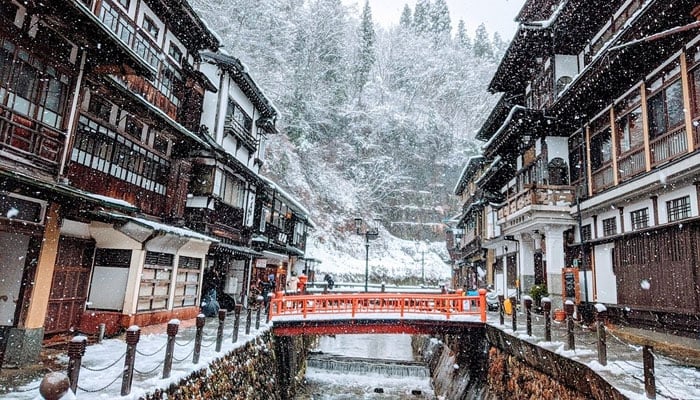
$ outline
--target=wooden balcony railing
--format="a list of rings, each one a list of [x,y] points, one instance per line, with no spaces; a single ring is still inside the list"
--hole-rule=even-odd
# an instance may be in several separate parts
[[[609,42],[616,32],[618,32],[622,28],[632,15],[639,10],[644,2],[644,0],[635,0],[629,2],[624,9],[622,9],[615,13],[610,19],[592,39],[589,48],[590,49],[585,55],[585,63],[588,64],[604,45]]]
[[[650,141],[651,159],[652,167],[685,153],[688,151],[687,135],[684,125],[663,135]]]
[[[575,192],[573,186],[555,185],[530,185],[520,192],[507,200],[507,205],[498,211],[498,219],[504,219],[522,209],[535,205],[566,206],[570,205],[573,201]]]
[[[249,132],[247,131],[230,117],[227,117],[224,124],[224,133],[229,134],[234,136],[240,140],[244,146],[251,150],[256,150],[258,143],[254,136]]]
[[[620,180],[623,181],[635,176],[640,173],[644,172],[646,169],[646,164],[644,148],[640,148],[623,155],[618,158],[618,170]]]
[[[61,161],[61,156],[65,143],[65,133],[55,129],[38,121],[19,115],[4,107],[0,107],[0,155],[9,158],[33,168],[52,175],[56,175]]]
[[[611,163],[607,163],[602,167],[598,169],[592,173],[592,180],[593,192],[597,193],[606,189],[614,185],[614,172]]]

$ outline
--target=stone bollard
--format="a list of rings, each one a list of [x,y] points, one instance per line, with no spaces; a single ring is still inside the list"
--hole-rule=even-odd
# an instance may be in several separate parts
[[[127,329],[126,336],[127,349],[125,359],[125,365],[123,370],[122,379],[121,396],[126,396],[130,393],[133,377],[136,350],[136,346],[140,338],[140,327],[133,325]]]
[[[201,347],[203,335],[203,329],[205,325],[206,319],[205,314],[199,314],[196,319],[196,331],[194,348],[193,357],[193,361],[192,359],[193,364],[198,364],[201,352]]]
[[[87,343],[87,337],[83,336],[75,336],[69,344],[68,351],[69,362],[68,365],[68,375],[70,382],[70,389],[75,393],[77,393],[78,380],[83,356],[84,356]]]
[[[169,378],[171,373],[174,350],[175,342],[175,338],[178,332],[179,328],[180,320],[174,319],[168,322],[167,329],[167,342],[164,363],[162,379]]]
[[[58,400],[68,398],[67,395],[70,389],[70,380],[68,376],[61,372],[50,372],[45,375],[40,384],[39,391],[42,398],[46,400]]]
[[[551,310],[551,299],[547,297],[543,297],[541,300],[542,307],[544,315],[545,329],[545,342],[551,342],[552,338],[551,333],[551,318],[550,314]]]
[[[242,304],[236,304],[234,307],[234,324],[233,328],[232,341],[233,343],[237,342],[239,334],[240,318],[240,316],[242,308]]]
[[[226,310],[221,308],[218,312],[218,317],[219,323],[217,333],[216,344],[215,349],[216,353],[221,351],[222,342],[223,340],[224,326],[226,314]]]
[[[98,344],[102,343],[103,340],[105,335],[106,328],[106,324],[104,323],[100,323],[99,325],[99,329],[97,341]]]
[[[384,293],[385,293],[386,289],[386,285],[383,281],[381,284],[381,292]]]
[[[575,350],[574,327],[574,321],[573,317],[574,309],[574,304],[572,300],[566,300],[564,306],[564,310],[566,314],[567,322],[567,326],[568,348],[570,350]]]
[[[597,339],[598,360],[600,364],[604,366],[607,365],[607,353],[606,340],[605,321],[607,308],[602,304],[599,303],[595,305],[596,315]]]
[[[523,296],[523,302],[526,312],[526,331],[528,336],[532,336],[532,305],[533,301],[531,297],[529,296]]]
[[[499,319],[500,325],[504,325],[504,314],[505,316],[504,307],[504,303],[505,299],[504,295],[500,294],[498,295],[499,309]]]
[[[511,306],[512,324],[512,328],[513,332],[517,331],[517,300],[515,296],[511,296],[509,299]]]
[[[252,318],[252,309],[250,305],[249,305],[247,309],[246,322],[245,331],[246,335],[249,335],[250,333]]]
[[[257,296],[256,299],[256,313],[255,330],[259,330],[260,326],[261,312],[263,307],[263,303],[264,299],[263,296]],[[271,306],[271,301],[269,304],[270,308]],[[269,313],[268,311],[268,315],[269,317]]]
[[[643,345],[643,363],[644,377],[645,393],[647,398],[652,399],[656,399],[656,392],[655,377],[654,364],[653,347],[648,345]]]

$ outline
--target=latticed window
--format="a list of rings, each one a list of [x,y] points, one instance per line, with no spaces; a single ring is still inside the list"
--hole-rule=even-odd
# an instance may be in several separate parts
[[[603,225],[603,232],[604,236],[611,236],[616,234],[617,232],[617,228],[616,219],[617,218],[613,217],[611,218],[603,219],[602,223]]]
[[[179,257],[177,276],[176,281],[174,303],[173,307],[181,307],[194,306],[199,296],[198,292],[202,260],[201,258],[197,258],[184,256]]]
[[[642,229],[648,227],[649,219],[648,208],[643,208],[630,213],[632,228],[634,230]]]
[[[166,309],[171,281],[174,258],[174,254],[147,251],[140,284],[138,302],[138,311]]]
[[[668,221],[672,222],[684,219],[690,217],[691,208],[690,207],[690,196],[686,196],[677,199],[671,200],[666,202],[667,208]]]
[[[582,241],[588,241],[592,239],[592,228],[590,224],[581,227],[581,231]]]

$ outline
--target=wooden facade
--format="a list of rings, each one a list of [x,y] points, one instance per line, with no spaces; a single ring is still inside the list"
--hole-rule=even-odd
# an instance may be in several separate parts
[[[114,334],[133,324],[144,325],[166,322],[173,318],[193,318],[199,313],[206,268],[217,259],[244,254],[249,269],[257,252],[251,248],[255,196],[263,180],[256,175],[264,157],[259,136],[276,132],[274,121],[277,112],[246,73],[234,77],[245,95],[251,122],[218,138],[203,128],[220,122],[204,103],[207,95],[217,96],[219,82],[200,70],[203,53],[214,54],[220,45],[216,35],[207,28],[187,2],[176,0],[96,0],[28,1],[2,0],[0,4],[0,205],[0,237],[7,246],[0,258],[0,274],[13,278],[0,285],[0,364],[19,366],[33,361],[39,353],[44,337],[96,333],[100,323],[106,324],[108,334]],[[218,206],[207,216],[190,203],[193,178],[213,159],[232,176],[243,175],[247,184],[245,209],[217,191],[209,193]],[[211,251],[215,248],[228,248],[225,252]],[[243,146],[248,153],[236,152]]]
[[[579,272],[582,303],[602,302],[619,318],[634,323],[687,334],[697,329],[699,283],[697,262],[698,175],[698,137],[700,70],[697,30],[684,28],[696,20],[693,14],[696,3],[688,1],[589,1],[547,2],[527,1],[518,17],[520,26],[488,88],[504,95],[476,136],[485,142],[484,155],[491,166],[476,181],[484,188],[491,188],[506,198],[495,210],[501,233],[483,244],[496,250],[499,262],[509,241],[517,241],[518,254],[513,267],[522,293],[542,279],[541,264],[546,268],[547,282],[555,304],[563,300],[560,280],[562,268],[575,267]],[[490,170],[505,162],[516,166],[504,177]]]

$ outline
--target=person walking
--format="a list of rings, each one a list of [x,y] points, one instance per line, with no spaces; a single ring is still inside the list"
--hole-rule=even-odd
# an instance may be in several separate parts
[[[291,271],[291,276],[287,282],[286,289],[287,293],[290,294],[296,294],[298,290],[299,280],[295,271]]]

